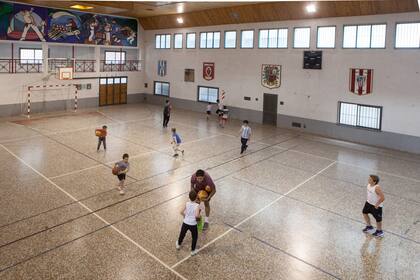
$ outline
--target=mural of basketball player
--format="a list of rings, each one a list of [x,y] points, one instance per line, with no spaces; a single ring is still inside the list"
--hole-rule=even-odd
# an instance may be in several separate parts
[[[126,26],[121,29],[121,30],[126,37],[126,41],[131,45],[133,45],[134,41],[136,37],[136,32],[133,31],[130,27]]]
[[[88,42],[92,43],[96,43],[95,29],[98,27],[99,23],[95,16],[94,16],[90,23],[89,24],[89,32]]]
[[[22,15],[24,23],[25,24],[23,32],[20,39],[22,41],[26,39],[26,35],[31,28],[37,35],[40,40],[45,42],[46,41],[43,35],[44,30],[45,26],[45,21],[41,21],[40,25],[42,32],[39,29],[34,18],[32,14],[33,10],[33,8],[29,9],[31,10],[23,10],[20,12]]]
[[[111,45],[111,35],[112,27],[110,23],[106,22],[104,28],[104,44],[107,45]]]

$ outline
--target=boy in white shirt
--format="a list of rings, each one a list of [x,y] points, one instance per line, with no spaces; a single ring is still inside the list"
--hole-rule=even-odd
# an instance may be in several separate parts
[[[212,104],[209,102],[206,108],[206,115],[207,121],[208,121],[211,115],[212,108]]]
[[[181,150],[180,147],[182,141],[179,135],[177,134],[176,129],[177,128],[172,128],[172,141],[171,143],[173,147],[174,153],[173,157],[178,157],[178,153],[180,150],[183,156],[184,154],[184,150]]]
[[[375,175],[370,175],[369,178],[367,188],[367,200],[362,211],[364,218],[366,222],[366,226],[363,230],[363,232],[368,233],[372,233],[373,236],[378,237],[383,237],[384,235],[382,228],[382,212],[383,202],[385,199],[384,195],[379,185],[378,186],[379,181],[379,177]],[[368,214],[370,214],[375,218],[377,226],[377,231],[373,232],[374,228],[371,224]]]
[[[240,130],[241,138],[241,154],[246,151],[247,147],[248,147],[247,143],[250,139],[251,135],[251,128],[249,127],[249,123],[246,119],[245,121],[244,119],[243,124]]]
[[[192,236],[191,257],[197,254],[199,250],[196,250],[196,246],[198,238],[198,231],[197,222],[200,218],[200,209],[199,202],[197,202],[197,194],[193,189],[189,193],[189,197],[190,201],[187,202],[185,206],[181,212],[181,215],[184,217],[183,222],[178,240],[176,242],[176,249],[179,250],[183,241],[188,230],[191,232]]]

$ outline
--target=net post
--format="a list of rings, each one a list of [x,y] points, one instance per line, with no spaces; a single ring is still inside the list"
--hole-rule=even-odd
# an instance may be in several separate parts
[[[28,120],[30,117],[30,113],[31,109],[30,110],[31,104],[31,98],[30,100],[31,94],[31,88],[29,85],[27,92],[27,116]]]

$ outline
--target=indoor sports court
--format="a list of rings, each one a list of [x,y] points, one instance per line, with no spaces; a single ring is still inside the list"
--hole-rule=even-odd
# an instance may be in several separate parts
[[[420,279],[420,75],[420,4],[417,0],[349,1],[175,1],[26,1],[0,1],[0,224],[0,279],[297,279]]]

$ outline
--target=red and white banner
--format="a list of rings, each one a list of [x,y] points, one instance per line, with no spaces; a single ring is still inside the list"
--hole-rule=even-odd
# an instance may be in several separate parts
[[[350,91],[358,95],[366,95],[372,93],[373,85],[373,69],[350,69]]]
[[[213,80],[215,75],[215,63],[204,62],[203,65],[203,78],[206,80]]]

